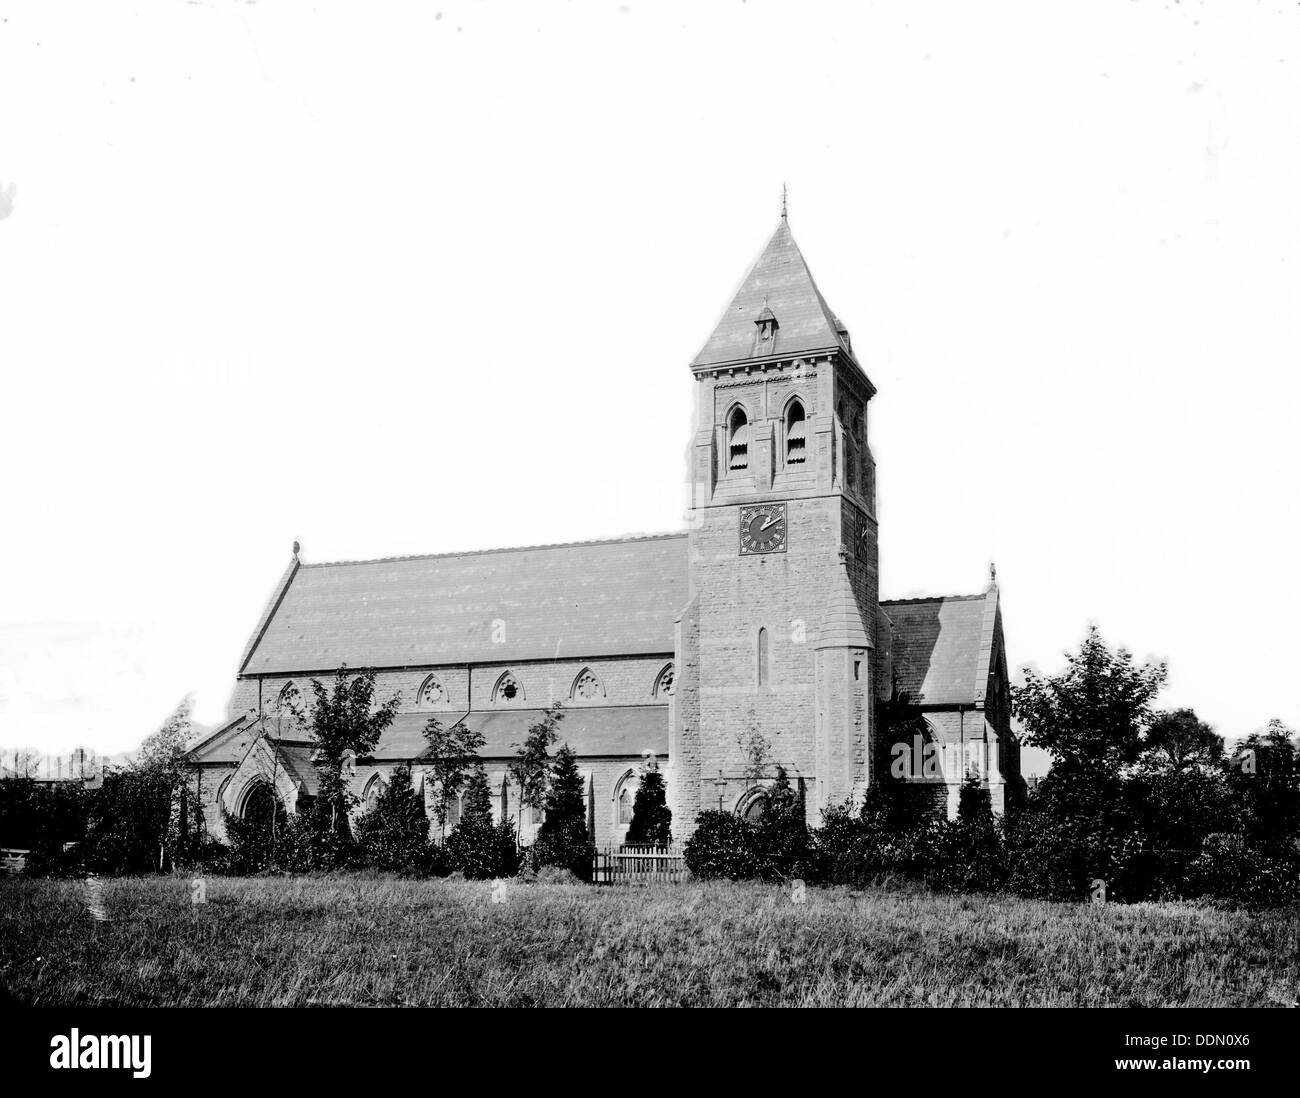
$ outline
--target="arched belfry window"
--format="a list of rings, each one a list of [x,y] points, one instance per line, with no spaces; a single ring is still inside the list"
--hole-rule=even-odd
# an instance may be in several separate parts
[[[770,679],[769,654],[769,638],[767,628],[760,628],[757,637],[757,681],[759,686],[767,684]]]
[[[728,423],[728,468],[734,471],[748,469],[748,452],[749,426],[745,410],[738,406],[731,413]]]
[[[804,408],[800,401],[796,400],[791,402],[786,414],[786,465],[805,463],[806,455],[806,429],[807,425]]]
[[[512,672],[506,671],[498,680],[493,692],[493,701],[498,702],[509,702],[519,700],[525,700],[525,694],[521,685]]]
[[[584,668],[575,679],[570,695],[576,700],[594,700],[604,696],[604,689],[598,678],[590,668]]]

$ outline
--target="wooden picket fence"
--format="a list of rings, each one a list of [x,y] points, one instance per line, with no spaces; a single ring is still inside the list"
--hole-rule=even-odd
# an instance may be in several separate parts
[[[593,870],[593,883],[610,884],[681,883],[688,877],[683,855],[679,848],[672,846],[650,846],[622,844],[618,849],[608,848],[596,852]]]

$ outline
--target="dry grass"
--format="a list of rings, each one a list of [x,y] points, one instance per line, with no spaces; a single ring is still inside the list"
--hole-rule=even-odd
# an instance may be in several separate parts
[[[207,904],[191,905],[189,881],[178,878],[103,881],[107,923],[91,918],[84,882],[0,880],[0,979],[9,998],[32,1004],[195,1005],[544,1005],[548,1006],[769,1005],[812,1006],[1027,1005],[1268,1006],[1300,988],[1300,910],[1250,914],[1184,904],[1082,906],[885,891],[809,890],[802,906],[777,886],[719,883],[633,888],[507,882],[505,903],[493,904],[488,882],[337,878],[207,879]]]

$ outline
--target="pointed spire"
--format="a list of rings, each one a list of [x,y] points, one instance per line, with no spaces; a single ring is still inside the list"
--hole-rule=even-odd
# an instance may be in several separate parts
[[[698,367],[778,354],[793,357],[818,352],[850,351],[846,333],[821,295],[783,215],[761,255],[749,271],[709,339],[692,364]],[[764,308],[780,320],[780,337],[775,344],[755,340],[755,324]]]

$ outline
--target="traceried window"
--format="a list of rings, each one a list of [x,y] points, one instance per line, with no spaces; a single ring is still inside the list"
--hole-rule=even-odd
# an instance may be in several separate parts
[[[743,818],[750,823],[756,823],[761,820],[766,811],[767,805],[767,795],[761,792],[753,796],[743,808]]]
[[[652,694],[657,698],[669,697],[673,695],[675,676],[674,664],[668,663],[660,672],[656,680]]]
[[[493,700],[498,702],[506,701],[525,700],[525,695],[521,685],[512,672],[506,672],[499,678],[493,693]]]
[[[421,709],[442,707],[447,703],[448,697],[446,689],[435,676],[430,675],[424,681],[420,688],[417,698],[417,705]]]
[[[728,427],[728,468],[733,471],[742,471],[748,468],[749,425],[744,408],[736,407],[729,418]]]
[[[786,465],[804,464],[806,456],[806,433],[807,423],[803,406],[800,401],[794,400],[787,411],[786,422]]]
[[[632,821],[634,806],[634,798],[629,788],[625,786],[618,795],[618,822],[620,826],[629,825]]]
[[[579,700],[593,700],[604,696],[604,690],[599,680],[589,668],[585,668],[579,675],[575,681],[572,690],[572,697]]]

